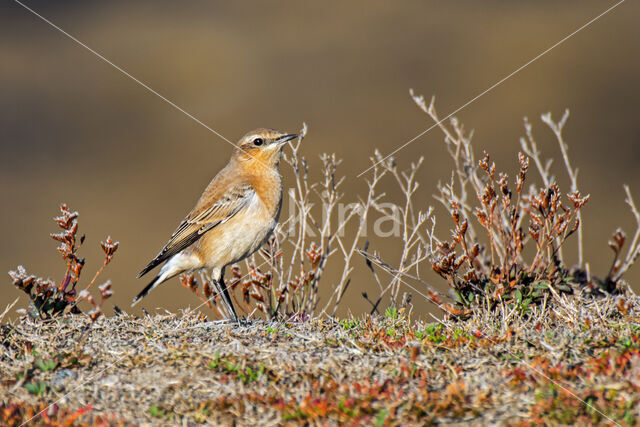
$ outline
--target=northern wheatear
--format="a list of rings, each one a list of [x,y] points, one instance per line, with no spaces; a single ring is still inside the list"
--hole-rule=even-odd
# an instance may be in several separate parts
[[[201,269],[211,269],[213,280],[235,320],[237,316],[223,279],[225,267],[251,255],[270,237],[278,221],[282,203],[282,184],[278,166],[284,144],[298,136],[294,134],[285,134],[271,129],[258,129],[247,134],[240,139],[228,164],[213,178],[192,210],[180,224],[158,255],[138,274],[139,278],[163,262],[167,261],[153,280],[133,299],[132,306],[158,285],[177,275]]]

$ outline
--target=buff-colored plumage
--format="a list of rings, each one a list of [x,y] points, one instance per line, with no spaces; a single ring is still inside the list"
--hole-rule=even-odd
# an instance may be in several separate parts
[[[154,279],[133,301],[133,306],[157,285],[181,273],[207,268],[212,270],[212,276],[232,313],[236,317],[228,292],[222,281],[225,266],[240,261],[255,252],[270,236],[278,220],[282,201],[282,184],[278,168],[283,145],[297,136],[266,129],[258,129],[247,134],[240,140],[228,164],[213,178],[192,210],[180,224],[162,250],[141,272],[138,277],[142,276],[162,262],[167,261]]]

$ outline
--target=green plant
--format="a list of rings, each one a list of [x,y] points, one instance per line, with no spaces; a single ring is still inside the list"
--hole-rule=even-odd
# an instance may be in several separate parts
[[[214,359],[207,363],[207,368],[213,371],[221,372],[228,375],[232,375],[236,377],[245,384],[248,384],[257,380],[264,375],[266,375],[267,371],[265,365],[261,363],[256,367],[249,366],[244,363],[238,363],[238,361],[234,359],[222,359],[219,353],[215,352]]]
[[[45,372],[49,372],[55,370],[58,366],[59,365],[57,361],[53,360],[47,360],[37,359],[35,363],[36,366],[41,370]]]
[[[214,359],[208,363],[207,367],[212,370],[216,370],[220,365],[220,356],[219,352],[216,352],[214,356]]]
[[[44,395],[48,389],[48,387],[46,383],[42,381],[38,381],[40,382],[34,382],[25,384],[25,388],[32,394],[39,396]]]
[[[396,307],[387,307],[385,311],[385,317],[388,319],[393,320],[397,320],[398,318],[398,311]]]
[[[270,334],[276,334],[278,333],[278,329],[276,326],[275,328],[270,325],[267,328],[267,333]]]
[[[341,322],[342,328],[346,331],[356,328],[359,326],[359,321],[356,319],[352,318],[350,319],[343,319]]]
[[[157,418],[165,418],[167,414],[166,411],[159,406],[155,405],[151,405],[149,408],[149,413],[152,417]]]
[[[241,381],[246,384],[257,380],[264,374],[265,370],[265,366],[262,364],[260,364],[257,370],[253,370],[251,367],[247,367],[243,370],[238,370],[238,376]]]
[[[384,408],[383,408],[378,411],[378,412],[375,419],[375,425],[378,427],[383,427],[387,418],[389,414],[388,410]]]

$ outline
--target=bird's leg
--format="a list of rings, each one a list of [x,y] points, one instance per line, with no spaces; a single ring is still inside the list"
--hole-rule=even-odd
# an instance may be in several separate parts
[[[213,279],[218,289],[218,293],[220,293],[230,314],[231,314],[235,322],[239,322],[239,319],[234,308],[229,291],[224,281],[224,271],[220,275],[219,279]]]

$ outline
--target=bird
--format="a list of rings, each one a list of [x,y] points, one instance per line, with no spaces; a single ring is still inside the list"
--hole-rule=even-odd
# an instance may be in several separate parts
[[[140,278],[164,262],[156,276],[132,301],[132,307],[160,284],[180,274],[209,269],[215,285],[234,321],[239,321],[224,280],[225,267],[243,260],[259,249],[269,238],[277,225],[282,205],[283,185],[279,170],[279,163],[284,145],[299,135],[280,132],[272,129],[260,128],[247,133],[238,142],[227,165],[217,173],[208,185],[193,208],[178,226],[158,255],[147,264],[136,277]]]

